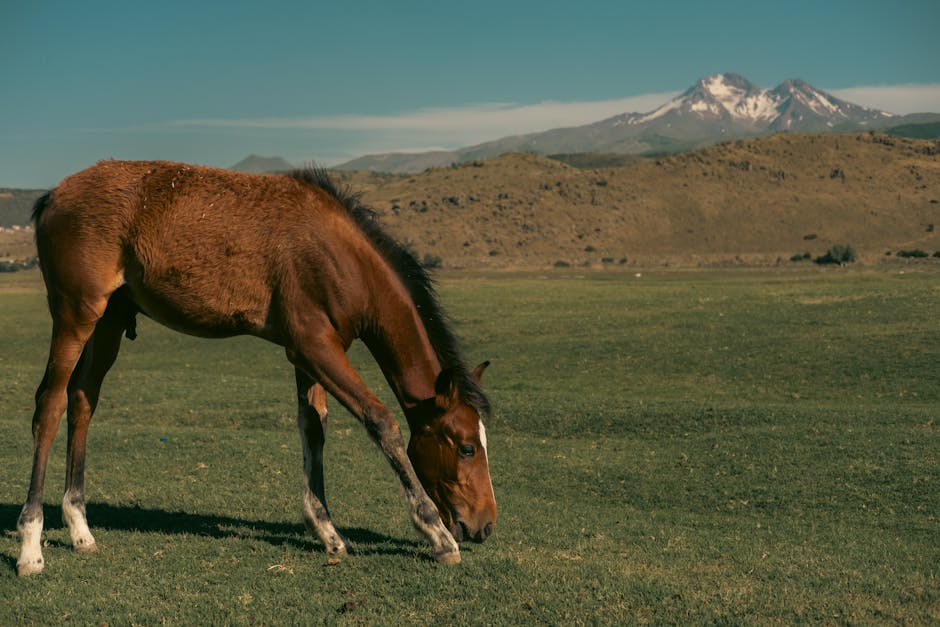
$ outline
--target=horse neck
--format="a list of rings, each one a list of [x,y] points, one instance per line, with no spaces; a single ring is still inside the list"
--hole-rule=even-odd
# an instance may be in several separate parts
[[[378,364],[412,426],[417,415],[423,413],[418,409],[435,396],[435,382],[441,367],[419,313],[410,298],[401,293],[389,298],[383,297],[376,300],[379,304],[373,318],[372,329],[362,338]]]

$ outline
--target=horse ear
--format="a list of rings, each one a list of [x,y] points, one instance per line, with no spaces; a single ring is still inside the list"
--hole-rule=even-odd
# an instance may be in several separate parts
[[[436,404],[442,409],[447,410],[457,401],[459,392],[455,376],[455,370],[452,368],[445,368],[438,376],[435,383]]]
[[[482,375],[487,368],[491,363],[487,360],[480,364],[473,370],[472,375],[473,380],[479,385],[481,384]]]

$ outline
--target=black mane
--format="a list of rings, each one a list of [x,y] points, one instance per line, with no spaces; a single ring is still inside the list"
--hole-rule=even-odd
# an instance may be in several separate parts
[[[36,225],[49,202],[51,197],[52,191],[50,190],[40,196],[34,203],[31,217],[31,221]]]
[[[467,368],[459,343],[437,298],[433,280],[414,254],[382,229],[375,212],[361,203],[361,194],[352,192],[347,186],[337,185],[325,169],[313,166],[291,172],[288,176],[304,183],[321,189],[334,198],[343,206],[369,240],[389,263],[406,287],[419,314],[441,367],[453,371],[460,399],[483,416],[489,416],[491,411],[488,399]]]

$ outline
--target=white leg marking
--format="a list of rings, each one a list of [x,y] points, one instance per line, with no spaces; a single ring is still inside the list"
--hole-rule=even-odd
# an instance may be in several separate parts
[[[21,539],[21,552],[17,564],[17,569],[20,576],[41,572],[44,567],[44,562],[41,550],[41,539],[43,524],[42,518],[24,524],[20,524],[18,528]]]
[[[326,514],[325,510],[320,502],[309,489],[305,489],[303,501],[303,516],[308,528],[315,532],[324,545],[327,554],[334,556],[342,556],[347,554],[347,549],[345,541]]]
[[[434,559],[440,563],[455,564],[460,562],[459,546],[451,533],[444,525],[434,503],[419,484],[417,490],[411,491],[404,489],[404,485],[400,483],[401,490],[405,495],[411,515],[413,524],[417,531],[429,539],[432,545]]]
[[[342,556],[347,554],[347,548],[345,540],[336,529],[328,515],[325,506],[310,488],[314,472],[314,453],[309,445],[302,425],[300,429],[302,443],[304,466],[304,488],[302,512],[307,527],[316,533],[323,543],[327,553],[332,556]],[[322,481],[322,477],[318,480]]]
[[[69,530],[72,545],[75,550],[85,552],[89,552],[97,550],[96,542],[88,526],[85,512],[80,508],[73,505],[71,495],[67,492],[63,498],[62,507],[63,518]]]

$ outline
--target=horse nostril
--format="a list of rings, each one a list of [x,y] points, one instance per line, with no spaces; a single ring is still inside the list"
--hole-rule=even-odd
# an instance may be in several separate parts
[[[490,536],[493,532],[494,528],[494,524],[492,522],[488,522],[484,527],[482,531],[482,539],[484,540]]]

